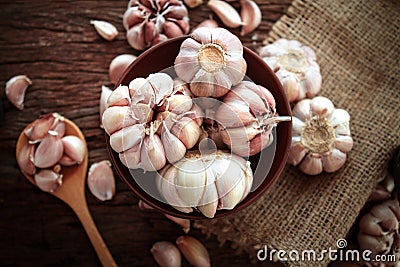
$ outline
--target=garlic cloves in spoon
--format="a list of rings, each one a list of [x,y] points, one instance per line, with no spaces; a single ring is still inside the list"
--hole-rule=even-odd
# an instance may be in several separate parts
[[[91,193],[97,198],[102,201],[111,200],[115,194],[115,182],[114,175],[111,168],[111,164],[108,160],[104,160],[97,163],[92,164],[89,170],[88,177],[88,186]]]
[[[21,110],[23,109],[24,105],[24,101],[26,89],[28,88],[28,86],[32,84],[32,81],[25,75],[19,75],[13,77],[8,81],[7,81],[5,89],[5,93],[9,101],[16,107]]]
[[[37,148],[35,152],[34,159],[34,163],[36,167],[41,168],[48,168],[54,165],[62,158],[64,150],[63,143],[61,139],[56,132],[50,130],[44,139],[40,143]]]
[[[26,143],[22,148],[19,153],[17,159],[18,164],[21,170],[25,173],[31,175],[35,174],[36,170],[36,168],[33,162],[35,150],[35,145],[33,144]]]
[[[43,169],[34,175],[34,179],[37,186],[42,190],[48,192],[53,192],[59,187],[62,185],[62,179],[63,175],[59,174],[59,173],[49,169]]]
[[[85,147],[81,139],[76,136],[70,135],[66,136],[64,136],[61,140],[63,144],[64,150],[64,154],[72,160],[77,164],[79,164],[83,161],[85,154]]]

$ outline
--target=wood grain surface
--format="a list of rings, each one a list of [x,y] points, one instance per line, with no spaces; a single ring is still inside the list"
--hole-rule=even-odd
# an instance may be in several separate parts
[[[28,182],[20,172],[15,159],[15,147],[17,138],[22,128],[42,114],[56,111],[74,121],[82,130],[88,143],[89,155],[89,164],[108,158],[103,131],[99,127],[99,99],[102,85],[111,86],[108,76],[108,65],[115,56],[124,53],[140,54],[127,44],[122,22],[122,16],[129,1],[105,1],[67,1],[55,0],[7,1],[1,0],[0,5],[0,87],[4,88],[8,79],[19,74],[29,75],[33,82],[26,93],[24,110],[19,111],[6,100],[4,90],[1,88],[0,156],[0,266],[100,266],[99,261],[80,223],[70,208],[54,197],[41,191]],[[138,199],[117,176],[117,195],[112,201],[100,202],[86,190],[88,205],[95,222],[116,261],[119,266],[152,266],[156,265],[149,250],[154,242],[161,240],[175,241],[177,237],[183,233],[179,227],[159,213],[140,211],[137,206]],[[254,50],[260,47],[275,21],[286,11],[292,0],[257,1],[262,9],[263,20],[256,32],[241,38],[244,44]],[[228,243],[222,246],[214,237],[207,238],[193,228],[190,234],[203,241],[209,251],[213,266],[244,266],[249,264],[248,257],[245,253],[236,255]],[[114,24],[120,32],[116,40],[110,42],[103,40],[89,23],[91,19],[106,20]],[[190,11],[191,27],[195,26],[212,14],[205,4]],[[239,1],[231,1],[235,7],[239,9]],[[239,34],[239,29],[233,29],[232,33]]]

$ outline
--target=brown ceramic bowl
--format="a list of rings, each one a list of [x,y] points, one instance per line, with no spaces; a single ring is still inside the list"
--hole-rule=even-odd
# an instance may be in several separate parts
[[[291,131],[292,127],[290,122],[283,122],[278,124],[274,132],[274,140],[273,144],[258,154],[249,158],[254,174],[254,179],[252,191],[247,197],[232,210],[218,210],[214,217],[220,217],[235,213],[243,209],[256,201],[273,183],[279,176],[286,163],[291,142]],[[173,208],[167,204],[157,199],[159,196],[155,197],[147,193],[147,188],[155,188],[154,173],[144,173],[140,170],[130,170],[120,162],[118,153],[114,152],[111,148],[109,142],[109,138],[106,134],[106,141],[112,163],[120,177],[137,196],[151,206],[166,214],[178,217],[192,219],[201,219],[206,218],[201,213],[195,212],[185,214]],[[121,84],[128,85],[131,80],[138,77],[146,77],[150,74],[164,70],[172,66],[179,51],[181,43],[188,37],[184,36],[171,39],[151,48],[142,54],[130,65],[122,76],[117,84]],[[291,110],[285,94],[280,82],[273,72],[256,53],[245,47],[244,50],[244,57],[247,63],[247,70],[246,74],[252,81],[269,89],[275,98],[279,115],[291,116]],[[149,175],[154,177],[144,177]]]

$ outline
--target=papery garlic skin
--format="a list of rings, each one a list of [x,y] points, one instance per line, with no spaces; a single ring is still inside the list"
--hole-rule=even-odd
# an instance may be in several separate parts
[[[285,90],[289,102],[298,101],[307,98],[312,98],[320,91],[322,80],[319,66],[316,61],[316,56],[314,51],[310,47],[302,45],[301,43],[295,40],[279,39],[273,43],[261,48],[260,55],[267,64],[275,73],[281,82]]]
[[[250,163],[239,156],[218,150],[214,153],[204,154],[194,151],[187,152],[184,158],[172,165],[166,165],[156,177],[156,181],[157,187],[160,193],[170,205],[179,210],[186,213],[191,212],[193,208],[197,208],[204,215],[209,218],[213,218],[217,210],[226,209],[231,210],[241,201],[246,197],[250,190],[253,180],[253,175],[250,167]]]
[[[7,82],[5,88],[5,93],[9,101],[16,107],[21,110],[23,109],[24,105],[24,101],[26,89],[32,84],[32,81],[25,75],[19,75],[13,77],[9,80]]]
[[[137,78],[131,81],[128,86],[120,85],[112,92],[107,100],[107,107],[103,114],[102,120],[104,129],[110,136],[110,145],[114,151],[118,152],[121,162],[130,169],[142,169],[146,171],[155,171],[163,168],[166,163],[180,160],[188,149],[192,148],[197,142],[200,135],[200,126],[202,122],[202,113],[192,101],[192,94],[183,81],[172,79],[168,74],[162,73],[151,74],[146,78]]]
[[[130,46],[137,50],[144,50],[149,47],[171,38],[184,35],[188,33],[190,27],[189,22],[188,11],[181,1],[175,0],[165,0],[161,1],[157,0],[147,0],[145,1],[131,0],[126,11],[123,16],[123,23],[124,27],[127,31],[127,39]]]
[[[191,38],[186,39],[182,44],[178,55],[175,60],[174,67],[179,78],[186,82],[190,83],[190,89],[193,94],[200,97],[220,97],[228,93],[232,85],[238,84],[244,77],[247,68],[247,64],[243,57],[243,47],[241,41],[234,35],[227,30],[222,28],[211,28],[204,27],[196,29],[191,35]]]
[[[92,164],[89,170],[88,175],[88,179],[87,181],[90,192],[97,198],[102,201],[109,200],[113,198],[115,194],[115,182],[114,175],[111,168],[111,163],[107,160],[105,160],[100,162]]]
[[[273,139],[272,131],[279,121],[289,121],[292,119],[287,116],[278,117],[276,110],[276,103],[274,98],[270,91],[264,87],[249,81],[243,81],[237,85],[222,99],[223,103],[218,108],[215,115],[215,120],[219,125],[221,139],[232,151],[232,152],[244,157],[255,155],[272,143]]]
[[[344,165],[347,157],[346,153],[352,149],[353,144],[353,140],[350,135],[350,116],[347,111],[340,109],[335,109],[333,103],[328,99],[324,97],[314,97],[316,98],[302,100],[295,105],[292,112],[293,114],[292,143],[288,158],[288,163],[298,167],[305,173],[311,175],[315,175],[319,174],[323,171],[330,172],[335,172]]]

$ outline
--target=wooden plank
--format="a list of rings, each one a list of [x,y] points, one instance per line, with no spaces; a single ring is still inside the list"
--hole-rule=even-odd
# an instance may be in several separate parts
[[[58,112],[76,122],[81,128],[87,139],[90,163],[109,158],[104,139],[104,132],[99,127],[98,104],[102,85],[112,86],[108,80],[108,65],[117,54],[128,53],[140,54],[127,44],[121,20],[128,1],[113,1],[109,0],[91,1],[53,1],[49,0],[35,1],[19,1],[0,1],[0,86],[4,89],[6,81],[14,75],[25,74],[32,78],[33,84],[27,91],[24,111],[18,111],[5,99],[4,91],[0,89],[4,113],[0,128],[0,211],[0,265],[5,266],[100,266],[97,258],[79,222],[70,209],[60,201],[29,184],[20,173],[15,158],[15,145],[17,137],[22,129],[41,114],[52,112]],[[182,232],[177,225],[167,220],[160,214],[139,211],[136,205],[138,200],[117,177],[117,194],[114,200],[101,204],[87,191],[88,204],[95,221],[117,263],[121,266],[141,266],[156,265],[149,250],[154,242],[160,240],[174,241]],[[245,45],[255,50],[259,47],[274,23],[287,9],[292,0],[277,1],[258,1],[264,16],[263,21],[256,33],[241,38]],[[228,263],[232,266],[244,266],[249,262],[246,254],[235,255],[229,245],[220,246],[214,236],[207,240],[198,230],[192,230],[191,234],[203,241],[209,250],[214,265],[219,266]],[[115,41],[107,42],[100,37],[89,23],[91,19],[107,20],[115,25],[120,33]],[[192,27],[208,17],[212,12],[204,5],[190,11],[191,23]],[[233,29],[234,34],[239,34],[239,29]],[[238,8],[237,0],[233,5]]]

